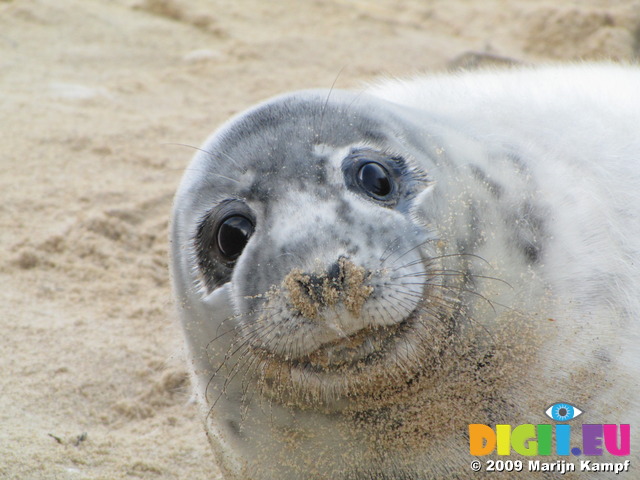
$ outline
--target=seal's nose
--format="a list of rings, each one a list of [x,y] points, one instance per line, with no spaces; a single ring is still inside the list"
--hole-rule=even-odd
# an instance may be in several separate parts
[[[292,270],[287,276],[284,283],[288,291],[289,303],[300,313],[308,318],[317,318],[320,312],[327,308],[335,306],[339,303],[343,303],[347,310],[354,315],[358,315],[363,303],[374,289],[366,284],[368,276],[364,268],[356,266],[345,257],[340,257],[337,261],[328,266],[323,273],[305,273],[297,269]]]
[[[324,291],[326,286],[332,286],[333,282],[329,279],[328,275],[308,274],[304,274],[296,279],[301,288],[303,293],[311,300],[319,304],[324,304],[328,303],[324,299]]]
[[[345,273],[343,267],[349,261],[342,255],[337,261],[328,266],[325,272],[321,274],[310,273],[304,274],[297,280],[303,290],[311,301],[323,306],[332,306],[345,290],[344,279],[345,281]]]

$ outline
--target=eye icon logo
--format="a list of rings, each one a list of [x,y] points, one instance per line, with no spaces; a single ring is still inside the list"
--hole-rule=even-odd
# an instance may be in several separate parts
[[[545,413],[547,416],[556,421],[561,421],[561,422],[573,420],[583,413],[580,409],[568,403],[560,402],[549,406]]]

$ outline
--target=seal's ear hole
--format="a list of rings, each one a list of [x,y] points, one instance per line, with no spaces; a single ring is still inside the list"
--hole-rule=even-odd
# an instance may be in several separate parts
[[[194,240],[194,244],[200,273],[208,289],[211,290],[229,281],[236,262],[242,253],[254,231],[256,223],[254,214],[245,203],[235,199],[223,202],[206,214],[200,222]]]

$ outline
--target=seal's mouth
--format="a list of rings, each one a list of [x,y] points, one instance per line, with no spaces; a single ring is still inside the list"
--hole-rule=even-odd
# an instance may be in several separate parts
[[[303,406],[311,404],[333,411],[366,399],[379,396],[384,392],[404,389],[418,374],[436,368],[441,347],[434,337],[445,337],[443,325],[437,322],[432,329],[433,322],[428,321],[422,308],[418,308],[398,323],[388,326],[369,327],[361,329],[352,335],[326,343],[306,355],[293,358],[286,358],[278,354],[254,351],[258,356],[260,393],[281,402]]]
[[[272,356],[270,360],[290,365],[291,368],[311,373],[318,374],[353,372],[382,361],[396,348],[397,341],[410,329],[417,316],[417,309],[400,322],[392,325],[362,328],[352,335],[323,344],[314,351],[302,356],[287,359],[279,356]]]
[[[364,328],[352,335],[325,344],[309,354],[290,361],[293,368],[299,368],[317,373],[337,371],[361,367],[372,364],[382,359],[392,348],[394,342],[408,327],[415,317],[413,313],[399,323],[387,326],[370,327]]]

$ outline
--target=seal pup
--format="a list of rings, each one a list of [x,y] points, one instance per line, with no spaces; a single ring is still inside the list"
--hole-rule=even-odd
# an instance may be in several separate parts
[[[584,413],[572,423],[571,447],[582,446],[581,424],[630,424],[635,439],[640,415],[640,217],[640,72],[636,67],[604,64],[494,70],[383,82],[363,92],[306,90],[274,98],[234,117],[207,140],[187,168],[175,198],[171,238],[173,283],[196,393],[203,410],[207,433],[225,479],[457,479],[483,476],[470,470],[470,424],[555,424],[544,413],[552,402],[568,402]],[[577,461],[586,457],[553,455],[541,456],[487,456],[482,459],[525,459]],[[637,449],[624,458],[615,456],[605,453],[595,460],[638,459]],[[577,472],[578,477],[606,478],[606,473]],[[556,472],[530,472],[536,478],[555,478]]]

